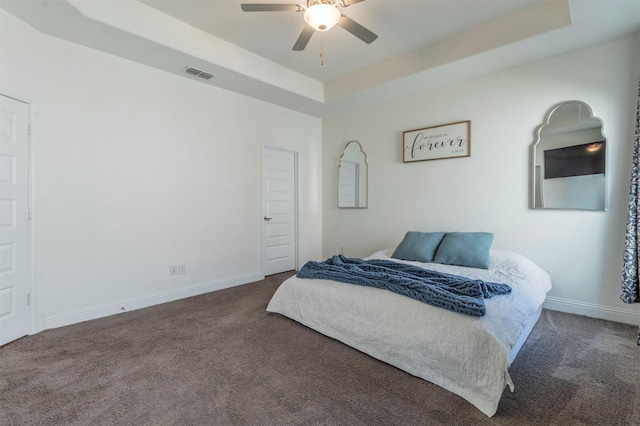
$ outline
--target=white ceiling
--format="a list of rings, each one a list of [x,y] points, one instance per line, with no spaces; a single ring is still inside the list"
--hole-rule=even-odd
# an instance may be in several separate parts
[[[414,90],[417,81],[423,89],[551,56],[619,37],[640,30],[640,0],[366,0],[341,9],[342,13],[377,34],[379,39],[368,45],[338,26],[322,34],[316,32],[303,52],[291,50],[304,25],[302,14],[294,12],[242,12],[240,3],[296,3],[296,0],[0,0],[0,12],[7,11],[42,32],[199,81],[318,116],[355,103],[391,96]],[[216,78],[206,81],[183,73],[188,65],[216,74]],[[325,62],[322,66],[319,53],[322,49]]]
[[[531,5],[540,0],[367,0],[339,10],[345,15],[371,30],[379,36],[372,44],[368,45],[337,25],[328,31],[314,33],[305,51],[292,51],[293,46],[305,24],[302,13],[290,12],[242,12],[240,3],[262,3],[307,4],[302,0],[139,0],[145,4],[184,22],[261,56],[324,83],[354,72],[364,70],[373,65],[400,55],[418,50],[492,19],[503,16]],[[326,64],[321,65],[319,53],[322,49]]]

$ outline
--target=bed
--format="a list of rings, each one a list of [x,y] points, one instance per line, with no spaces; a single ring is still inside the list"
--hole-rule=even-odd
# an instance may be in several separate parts
[[[508,369],[539,317],[546,294],[552,287],[549,274],[522,255],[511,252],[492,249],[488,251],[488,269],[402,260],[390,257],[395,251],[389,249],[377,252],[365,259],[387,259],[459,276],[493,282],[508,284],[512,289],[511,293],[485,300],[486,314],[478,318],[426,304],[387,290],[344,283],[326,279],[288,278],[277,290],[268,304],[267,311],[280,314],[398,368],[442,387],[464,398],[489,417],[494,415],[505,387],[514,388]]]

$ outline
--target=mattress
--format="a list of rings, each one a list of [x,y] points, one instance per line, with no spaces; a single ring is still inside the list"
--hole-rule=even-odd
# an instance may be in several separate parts
[[[386,290],[319,279],[302,279],[294,276],[286,280],[277,290],[268,304],[267,311],[281,314],[317,331],[342,342],[371,356],[442,387],[464,398],[489,417],[495,414],[505,386],[515,389],[507,369],[538,316],[547,292],[552,288],[549,274],[524,256],[509,251],[491,250],[489,270],[429,263],[401,261],[429,269],[476,279],[507,284],[513,288],[511,294],[498,296],[484,301],[488,312],[482,317],[473,317],[432,306]],[[367,259],[399,260],[390,258],[391,250],[381,250]]]

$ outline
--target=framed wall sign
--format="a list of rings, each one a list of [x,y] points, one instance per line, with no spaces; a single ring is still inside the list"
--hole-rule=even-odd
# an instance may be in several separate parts
[[[407,131],[403,132],[403,162],[410,162],[470,156],[470,121],[461,121],[442,125]]]

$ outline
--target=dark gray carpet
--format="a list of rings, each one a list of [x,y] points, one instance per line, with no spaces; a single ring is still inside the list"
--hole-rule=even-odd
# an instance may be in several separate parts
[[[265,313],[266,304],[279,284],[290,274],[278,274],[263,281],[59,329],[49,330],[17,341],[0,348],[0,425],[439,425],[640,425],[640,348],[634,345],[637,327],[546,310],[510,370],[516,386],[514,394],[506,390],[496,415],[489,419],[460,397],[372,358],[279,315]]]

